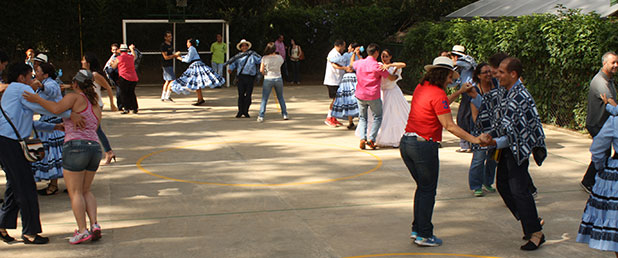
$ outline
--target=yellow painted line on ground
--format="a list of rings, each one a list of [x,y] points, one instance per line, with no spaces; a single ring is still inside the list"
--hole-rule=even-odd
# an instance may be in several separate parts
[[[381,254],[365,255],[357,256],[343,257],[346,258],[361,258],[374,257],[395,256],[447,256],[466,257],[489,258],[498,258],[500,257],[488,256],[475,255],[465,254],[460,254],[438,253],[387,253],[385,254]]]
[[[164,179],[178,182],[198,184],[226,186],[249,187],[283,186],[292,186],[312,184],[317,184],[333,182],[350,179],[366,175],[375,171],[380,168],[383,162],[379,157],[367,151],[345,146],[330,144],[312,142],[292,141],[256,141],[244,140],[242,141],[231,141],[209,142],[189,145],[169,148],[149,153],[143,156],[136,162],[136,166],[142,171],[150,175]],[[143,161],[152,156],[166,152],[195,146],[219,144],[240,143],[257,143],[255,142],[266,143],[281,142],[286,143],[290,143],[314,145],[326,146],[357,151],[367,154],[375,158],[378,162],[376,166],[369,170],[361,173],[349,176],[337,178],[313,181],[289,183],[269,184],[250,184],[228,183],[207,182],[187,180],[169,177],[153,173],[142,166]]]

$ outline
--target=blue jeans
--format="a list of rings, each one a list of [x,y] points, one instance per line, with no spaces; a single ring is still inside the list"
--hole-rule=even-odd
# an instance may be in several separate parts
[[[481,189],[482,185],[489,186],[493,185],[495,175],[496,167],[496,162],[488,154],[488,150],[477,150],[473,152],[473,156],[469,170],[469,185],[471,190]]]
[[[427,238],[433,236],[433,224],[431,223],[435,200],[439,172],[438,143],[430,141],[417,141],[417,137],[413,136],[403,136],[399,147],[401,156],[405,164],[416,183],[416,190],[414,196],[414,204],[413,211],[414,217],[412,225],[412,231],[417,232],[419,236]]]
[[[374,143],[381,125],[382,119],[382,103],[381,99],[369,100],[362,100],[357,98],[358,105],[360,114],[359,115],[359,127],[361,139],[366,140],[367,138],[367,121],[368,113],[367,111],[369,107],[374,115],[373,123],[371,127],[371,131],[369,136],[369,140],[374,141]]]
[[[285,101],[283,95],[283,81],[281,77],[273,79],[264,79],[262,89],[262,101],[261,103],[259,117],[264,117],[268,100],[273,88],[274,87],[281,109],[282,115],[287,115],[287,111]]]
[[[222,63],[220,64],[215,62],[211,62],[211,66],[214,71],[219,75],[223,77],[224,76],[226,76],[223,73],[224,64]]]

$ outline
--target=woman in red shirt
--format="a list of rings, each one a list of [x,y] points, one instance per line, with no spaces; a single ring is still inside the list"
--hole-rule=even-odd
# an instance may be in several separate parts
[[[403,160],[415,181],[417,186],[414,198],[414,216],[411,237],[418,246],[438,246],[442,244],[442,240],[433,235],[433,226],[431,222],[438,180],[439,164],[438,151],[439,143],[442,139],[442,128],[445,128],[454,135],[472,143],[478,144],[489,142],[488,135],[474,137],[462,129],[453,122],[448,98],[445,92],[445,88],[460,75],[454,69],[452,61],[446,57],[438,57],[433,60],[433,65],[426,65],[425,69],[427,72],[415,90],[413,95],[406,131],[400,142],[400,152]]]

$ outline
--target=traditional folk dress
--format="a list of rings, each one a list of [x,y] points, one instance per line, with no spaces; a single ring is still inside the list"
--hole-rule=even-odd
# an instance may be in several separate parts
[[[576,241],[583,243],[588,243],[591,248],[607,251],[618,252],[618,159],[606,156],[606,150],[612,147],[617,150],[618,144],[618,108],[607,104],[607,110],[611,115],[607,120],[601,130],[594,138],[590,150],[592,154],[592,160],[598,172],[595,177],[595,182],[585,208],[580,225]]]
[[[345,119],[349,117],[359,117],[359,110],[357,101],[355,95],[357,80],[356,74],[353,72],[346,72],[343,76],[340,84],[338,88],[335,100],[333,104],[331,115],[336,118]],[[341,66],[349,66],[351,61],[352,52],[347,52],[339,57],[329,61],[337,64]]]
[[[396,82],[401,80],[401,69],[397,69],[394,67],[390,67],[387,71],[391,74],[397,75],[399,79],[392,81],[387,78],[382,78],[381,86],[383,107],[383,116],[381,126],[376,139],[377,146],[398,147],[405,130],[409,116],[410,106]],[[368,119],[369,121],[374,119]]]
[[[32,168],[34,175],[36,181],[56,179],[63,177],[62,162],[62,152],[65,133],[61,131],[53,130],[53,126],[46,131],[36,130],[36,137],[40,138],[43,143],[45,151],[45,157],[40,161],[32,163]],[[43,98],[50,101],[57,102],[63,98],[60,87],[54,79],[50,78],[45,78],[42,83],[43,87],[37,90],[37,93]],[[41,115],[39,121],[45,122],[51,124],[55,124],[62,123],[62,118],[54,116],[45,115]]]
[[[178,78],[172,82],[171,88],[175,93],[187,95],[191,92],[208,87],[213,88],[220,87],[225,83],[225,79],[219,75],[211,68],[203,63],[195,47],[191,46],[188,50],[188,54],[182,57],[182,62],[188,63],[190,64],[186,71]]]

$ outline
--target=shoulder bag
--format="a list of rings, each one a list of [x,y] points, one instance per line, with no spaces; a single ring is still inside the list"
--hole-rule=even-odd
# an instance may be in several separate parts
[[[16,128],[12,122],[6,114],[0,104],[0,110],[2,111],[3,115],[14,131],[17,137],[21,147],[23,153],[27,161],[32,162],[40,161],[44,158],[45,154],[44,148],[43,144],[41,140],[37,138],[32,139],[28,138],[25,139],[21,137]]]

